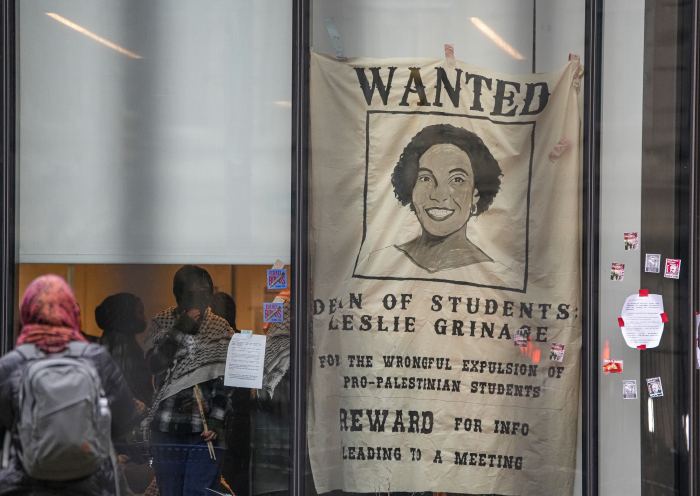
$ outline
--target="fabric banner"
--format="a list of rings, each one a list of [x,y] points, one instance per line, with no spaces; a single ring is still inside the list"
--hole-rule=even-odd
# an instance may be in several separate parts
[[[580,366],[580,141],[579,96],[581,65],[574,60],[553,74],[502,75],[452,60],[368,59],[339,60],[312,53],[311,76],[310,260],[312,264],[313,320],[308,425],[309,454],[316,488],[320,493],[338,489],[355,492],[428,491],[504,495],[565,495],[573,493]]]

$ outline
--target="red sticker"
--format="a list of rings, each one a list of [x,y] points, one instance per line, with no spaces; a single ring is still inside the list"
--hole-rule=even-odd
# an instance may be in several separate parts
[[[646,345],[641,345],[637,346],[637,349],[642,350],[646,350]]]
[[[665,323],[669,322],[667,321],[669,320],[667,315],[666,312],[664,312],[660,314],[662,322]]]
[[[605,360],[603,365],[603,369],[604,373],[623,373],[623,361],[613,360]]]
[[[623,317],[618,317],[618,323],[619,327],[624,327],[624,322],[622,318]]]
[[[642,297],[648,297],[649,295],[649,290],[647,289],[640,289],[639,292],[639,296]]]

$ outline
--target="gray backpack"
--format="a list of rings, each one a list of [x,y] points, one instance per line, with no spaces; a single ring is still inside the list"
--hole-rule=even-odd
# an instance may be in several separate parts
[[[82,356],[88,347],[87,343],[71,342],[65,352],[47,355],[33,345],[21,345],[15,350],[28,360],[20,382],[18,419],[16,423],[21,449],[20,460],[27,474],[35,479],[58,481],[78,479],[95,473],[112,454],[111,431],[111,415],[98,373],[92,363]]]

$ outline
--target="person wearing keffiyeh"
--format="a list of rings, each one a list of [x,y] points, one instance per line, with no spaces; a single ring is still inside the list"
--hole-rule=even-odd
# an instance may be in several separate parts
[[[283,303],[284,316],[282,323],[271,323],[266,329],[266,344],[262,390],[258,391],[255,401],[255,415],[253,421],[254,444],[255,448],[254,459],[253,495],[270,495],[289,494],[290,446],[289,424],[290,408],[290,366],[291,362],[290,335],[290,292],[286,290],[278,294],[273,301]]]
[[[211,460],[206,445],[210,441],[219,447],[223,438],[223,422],[226,410],[229,406],[229,397],[222,384],[229,341],[233,331],[227,322],[213,313],[209,307],[213,293],[213,281],[207,271],[197,266],[185,265],[174,276],[173,291],[178,306],[165,309],[154,317],[147,332],[146,357],[152,372],[156,374],[157,388],[150,411],[143,424],[144,432],[150,436],[156,476],[161,496],[191,496],[208,494],[205,489],[215,487],[218,475],[221,450],[217,450],[217,461]],[[196,398],[195,388],[199,388],[209,430],[205,429]]]

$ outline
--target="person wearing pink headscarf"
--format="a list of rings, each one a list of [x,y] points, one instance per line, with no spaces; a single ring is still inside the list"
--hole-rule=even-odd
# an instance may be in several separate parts
[[[20,308],[20,315],[22,326],[20,335],[16,345],[33,344],[46,353],[56,353],[65,350],[70,341],[87,341],[80,331],[81,322],[79,307],[71,289],[61,277],[54,275],[46,275],[36,279],[30,284],[25,292]]]
[[[18,495],[51,496],[60,495],[83,496],[117,496],[112,460],[106,459],[99,470],[86,478],[72,481],[46,481],[33,479],[24,471],[19,456],[22,448],[15,429],[15,416],[19,409],[18,400],[22,374],[28,362],[24,356],[15,350],[0,358],[0,440],[8,430],[12,435],[7,464],[0,467],[0,495]],[[33,344],[46,354],[56,354],[66,350],[71,341],[87,341],[80,331],[80,310],[70,286],[57,275],[44,275],[32,281],[26,290],[20,306],[21,330],[16,345]],[[104,348],[96,344],[88,344],[82,357],[91,361],[99,375],[112,415],[112,438],[116,439],[128,433],[135,420],[134,400],[119,368]]]

